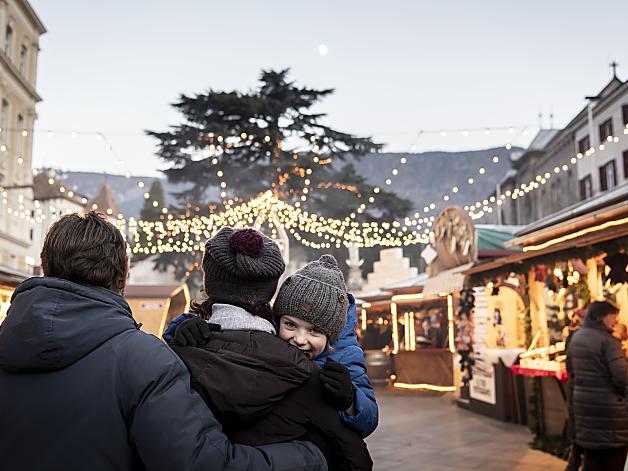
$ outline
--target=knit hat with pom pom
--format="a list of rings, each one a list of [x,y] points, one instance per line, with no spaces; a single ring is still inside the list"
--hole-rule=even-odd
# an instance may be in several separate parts
[[[333,255],[325,254],[316,261],[311,262],[285,280],[280,289],[273,307],[274,315],[278,318],[284,315],[292,316],[309,322],[326,334],[331,344],[340,336],[346,322],[347,312],[349,306],[344,278]]]
[[[211,298],[214,302],[239,305],[243,303],[255,305],[268,303],[272,298],[276,290],[279,279],[285,269],[285,264],[280,250],[276,243],[258,231],[251,229],[236,229],[229,227],[223,227],[217,234],[206,242],[202,265],[204,276],[204,289],[207,296]]]

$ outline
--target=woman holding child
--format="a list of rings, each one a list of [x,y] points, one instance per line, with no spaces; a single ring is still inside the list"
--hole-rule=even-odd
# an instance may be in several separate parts
[[[164,336],[189,368],[193,386],[220,420],[228,437],[236,443],[258,445],[301,439],[311,440],[324,452],[330,469],[371,470],[372,462],[362,438],[371,433],[377,425],[377,407],[364,365],[364,355],[357,345],[355,334],[355,308],[335,259],[330,255],[324,255],[287,278],[280,289],[272,310],[269,304],[285,267],[280,250],[274,242],[253,229],[237,230],[225,227],[207,242],[203,261],[205,301],[192,305],[193,314],[185,314],[174,320]]]

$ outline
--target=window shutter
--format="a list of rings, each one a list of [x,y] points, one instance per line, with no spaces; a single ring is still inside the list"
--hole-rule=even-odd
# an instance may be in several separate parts
[[[599,169],[600,185],[601,191],[605,191],[608,189],[608,185],[605,166],[600,166]]]
[[[610,172],[608,184],[609,188],[615,187],[617,184],[617,176],[616,165],[615,160],[613,160],[606,165],[609,167]]]
[[[585,201],[586,197],[585,180],[583,179],[579,181],[580,191],[580,199]]]

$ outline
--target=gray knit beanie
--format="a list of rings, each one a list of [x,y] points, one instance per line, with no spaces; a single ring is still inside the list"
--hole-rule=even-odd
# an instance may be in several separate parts
[[[202,263],[204,274],[204,289],[207,296],[216,302],[239,305],[243,303],[258,305],[268,303],[272,298],[276,290],[279,279],[285,269],[285,264],[280,250],[276,243],[258,231],[251,229],[236,229],[229,227],[223,227],[216,235],[207,241]]]
[[[326,334],[330,343],[334,342],[340,335],[346,322],[347,312],[349,306],[344,278],[333,255],[325,254],[316,261],[311,262],[285,280],[280,289],[273,307],[274,314],[277,318],[286,315],[292,316],[309,322]]]

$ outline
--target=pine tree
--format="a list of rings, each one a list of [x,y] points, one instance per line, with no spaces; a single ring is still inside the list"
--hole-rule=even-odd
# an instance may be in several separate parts
[[[182,114],[182,121],[164,132],[146,131],[158,140],[158,156],[169,166],[164,172],[171,183],[188,183],[190,187],[176,196],[180,213],[193,214],[192,208],[199,208],[200,213],[208,212],[208,206],[225,206],[249,199],[271,188],[283,200],[327,217],[343,218],[354,212],[355,221],[391,220],[408,215],[412,209],[412,203],[384,190],[379,191],[373,202],[368,201],[374,190],[355,169],[353,162],[368,153],[377,152],[382,146],[367,137],[360,137],[333,129],[322,123],[325,114],[311,111],[319,102],[333,93],[333,89],[320,90],[298,86],[288,79],[289,69],[278,71],[262,71],[258,88],[247,92],[211,90],[191,96],[181,95],[173,107]],[[221,182],[229,183],[226,188],[221,188]],[[357,211],[362,203],[367,206]]]
[[[143,220],[154,221],[159,220],[162,213],[162,208],[164,207],[165,199],[163,189],[160,180],[155,179],[152,183],[148,192],[150,194],[150,198],[146,199],[140,213],[140,218]]]

